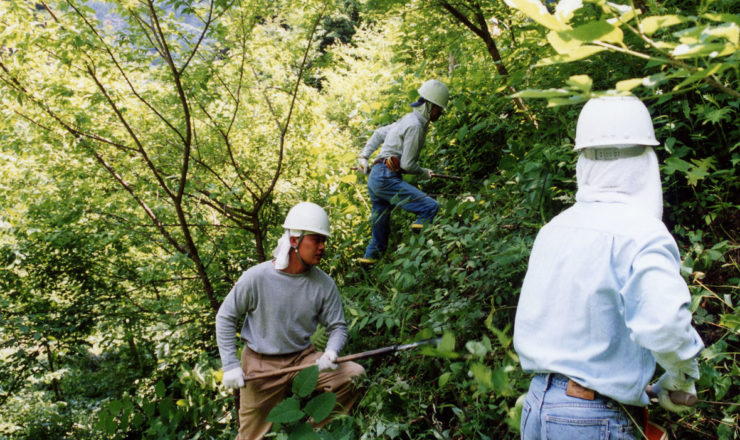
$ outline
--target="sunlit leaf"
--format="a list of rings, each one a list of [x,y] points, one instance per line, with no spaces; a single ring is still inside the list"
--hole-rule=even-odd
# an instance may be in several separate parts
[[[663,15],[659,16],[652,16],[641,18],[640,24],[641,30],[647,35],[651,35],[659,29],[663,29],[666,28],[689,21],[689,19],[685,17],[677,15]]]
[[[470,371],[477,382],[481,383],[490,388],[494,387],[493,386],[492,373],[491,369],[483,364],[479,363],[473,363],[470,367]]]
[[[701,69],[697,72],[691,75],[679,84],[674,87],[673,90],[679,90],[684,87],[692,83],[703,80],[705,78],[729,67],[729,66],[722,64],[712,64],[709,68],[705,69]]]
[[[569,33],[563,32],[550,31],[547,36],[548,41],[558,54],[567,54],[577,49],[583,44],[582,41],[572,37]]]
[[[574,75],[569,78],[566,82],[569,86],[576,88],[584,92],[589,92],[593,84],[592,79],[587,75]]]
[[[571,27],[559,20],[548,12],[547,8],[538,0],[504,0],[507,5],[517,9],[534,21],[552,30],[567,30]]]
[[[543,66],[552,64],[565,63],[571,62],[583,59],[605,50],[605,48],[591,45],[586,45],[578,47],[578,49],[569,54],[562,54],[540,60],[535,66]]]
[[[516,93],[512,96],[526,98],[549,98],[563,96],[567,96],[571,94],[568,90],[562,89],[549,89],[543,90],[531,89],[527,89]]]
[[[624,80],[617,82],[615,88],[619,91],[627,92],[643,84],[644,78],[631,78],[633,79]]]
[[[701,16],[714,21],[723,22],[730,22],[740,26],[740,15],[734,14],[712,13],[706,13]]]
[[[555,10],[555,16],[560,22],[564,23],[568,23],[570,19],[574,16],[574,12],[579,9],[583,6],[582,0],[560,0],[557,4]]]
[[[707,56],[713,58],[731,55],[737,52],[737,46],[730,43],[723,44],[719,43],[701,44],[682,44],[678,46],[673,50],[672,55],[679,59],[686,59],[703,57]]]
[[[562,32],[562,34],[570,35],[571,37],[584,42],[600,41],[614,43],[621,43],[624,35],[620,28],[605,21],[600,21],[598,22],[592,22],[581,25],[569,31]]]

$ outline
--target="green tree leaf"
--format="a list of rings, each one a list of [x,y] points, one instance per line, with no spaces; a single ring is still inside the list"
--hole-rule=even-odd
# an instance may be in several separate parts
[[[293,380],[292,389],[293,393],[301,397],[306,397],[315,389],[318,381],[318,367],[315,365],[312,366],[300,371]]]
[[[287,440],[321,440],[321,436],[314,432],[312,425],[308,423],[304,423],[295,428],[289,435]]]
[[[519,10],[536,22],[552,30],[567,30],[571,27],[568,25],[549,13],[547,9],[539,0],[505,0],[506,4]],[[564,14],[561,18],[566,18],[570,14]]]
[[[314,422],[320,422],[326,418],[330,414],[336,403],[336,393],[326,392],[318,395],[313,398],[308,402],[306,404],[304,408],[304,412],[313,418]]]
[[[300,402],[294,398],[290,397],[282,401],[271,410],[267,417],[267,421],[275,423],[291,423],[299,420],[306,415],[300,408]]]
[[[640,22],[640,26],[642,30],[646,35],[653,35],[657,30],[666,28],[689,21],[689,19],[685,17],[677,15],[661,15],[659,16],[651,16],[642,18]]]

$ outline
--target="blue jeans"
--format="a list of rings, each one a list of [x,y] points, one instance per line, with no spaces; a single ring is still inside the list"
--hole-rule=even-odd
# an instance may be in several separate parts
[[[607,440],[634,440],[637,432],[630,417],[620,404],[609,398],[597,394],[594,400],[587,400],[566,395],[567,377],[557,374],[536,374],[532,380],[523,406],[521,422],[521,440],[579,440]],[[630,409],[632,417],[637,420],[635,413],[638,409],[634,407],[624,407]]]
[[[439,209],[439,205],[435,200],[402,179],[400,174],[391,171],[381,162],[373,166],[368,181],[368,191],[372,205],[371,221],[372,237],[365,253],[365,258],[377,258],[386,251],[390,230],[390,216],[391,208],[396,205],[417,215],[416,223],[422,224],[433,220]]]

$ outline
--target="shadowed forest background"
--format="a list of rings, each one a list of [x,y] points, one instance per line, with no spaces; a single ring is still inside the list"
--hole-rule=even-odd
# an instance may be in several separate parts
[[[438,346],[365,361],[364,395],[354,411],[316,434],[305,428],[311,396],[296,392],[297,411],[277,414],[274,439],[518,439],[519,400],[531,378],[521,371],[511,341],[514,313],[532,242],[540,226],[574,202],[576,155],[572,152],[576,120],[582,104],[597,93],[631,92],[643,99],[654,117],[665,200],[664,220],[679,244],[695,323],[707,347],[700,356],[699,405],[684,417],[651,406],[651,418],[679,439],[738,439],[740,328],[740,180],[739,1],[549,0],[545,6],[534,0],[278,0],[150,0],[109,2],[0,0],[0,439],[233,439],[237,433],[233,397],[222,385],[214,325],[215,311],[243,270],[270,257],[288,208],[305,199],[327,207],[333,233],[322,267],[339,285],[350,335],[342,355],[438,336]],[[441,203],[435,223],[420,234],[410,233],[411,215],[395,211],[389,253],[371,270],[356,265],[370,237],[366,177],[350,169],[373,130],[406,114],[420,84],[431,77],[445,81],[452,95],[448,110],[430,129],[420,163],[438,173],[461,176],[461,181],[435,179],[418,184]],[[327,341],[320,328],[313,340],[319,348]]]

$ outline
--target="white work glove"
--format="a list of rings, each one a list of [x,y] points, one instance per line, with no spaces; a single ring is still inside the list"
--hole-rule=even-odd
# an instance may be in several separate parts
[[[319,372],[330,370],[335,370],[338,368],[338,364],[334,362],[337,360],[337,353],[331,349],[327,349],[322,355],[316,362]]]
[[[245,384],[243,372],[241,367],[236,367],[223,372],[222,382],[226,387],[232,389],[244,387]]]
[[[359,167],[360,170],[365,174],[369,174],[371,169],[368,163],[368,162],[367,158],[360,156],[359,156],[357,160]]]
[[[679,374],[680,377],[666,371],[660,378],[656,384],[658,388],[658,401],[661,407],[669,411],[680,413],[684,413],[692,410],[692,407],[673,403],[670,398],[670,391],[683,391],[692,394],[696,394],[695,381],[694,379],[683,374]]]
[[[422,168],[423,172],[420,176],[424,179],[430,179],[432,178],[434,173],[433,172],[431,169]]]

